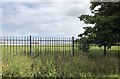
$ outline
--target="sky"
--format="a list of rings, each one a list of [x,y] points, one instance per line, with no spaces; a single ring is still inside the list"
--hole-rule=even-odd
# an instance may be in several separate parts
[[[78,35],[79,34],[84,32],[83,27],[88,26],[88,25],[81,21],[80,21],[78,17],[83,14],[91,14],[89,9],[90,5],[90,1],[88,0],[85,1],[71,0],[69,2],[65,0],[60,0],[56,1],[54,0],[50,1],[46,0],[37,1],[29,0],[24,1],[22,0],[16,0],[18,1],[13,0],[9,1],[10,0],[4,0],[4,1],[0,3],[1,4],[0,9],[1,10],[0,15],[2,21],[0,21],[1,23],[2,32],[2,36],[26,36],[33,35],[31,36],[49,37],[73,37],[71,36],[77,37]]]

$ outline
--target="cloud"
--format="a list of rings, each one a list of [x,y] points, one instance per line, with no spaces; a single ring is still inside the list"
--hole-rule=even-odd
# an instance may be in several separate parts
[[[2,6],[1,6],[0,7],[0,37],[2,34]],[[0,6],[1,4],[0,2]]]
[[[3,2],[89,2],[87,1],[96,2],[119,2],[120,0],[0,0]]]
[[[90,4],[88,3],[83,3],[65,2],[67,3],[55,2],[51,3],[45,2],[38,2],[40,3],[32,2],[21,3],[15,2],[4,2],[2,5],[2,19],[3,35],[30,35],[30,34],[38,36],[68,36],[66,37],[76,36],[80,33],[84,32],[83,31],[82,27],[85,26],[86,26],[82,21],[81,23],[77,17],[84,13],[85,14],[89,14],[90,12],[88,8],[89,8]]]
[[[3,2],[87,2],[91,0],[89,0],[0,0]]]

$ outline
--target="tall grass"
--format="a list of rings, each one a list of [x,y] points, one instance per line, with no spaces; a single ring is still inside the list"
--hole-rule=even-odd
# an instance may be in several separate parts
[[[75,52],[75,56],[70,56],[69,53],[69,50],[68,52],[64,53],[66,52],[57,51],[53,52],[49,51],[42,53],[38,55],[35,54],[35,53],[39,51],[34,52],[34,54],[34,55],[35,56],[31,57],[28,55],[24,55],[19,53],[17,54],[12,54],[9,52],[4,52],[2,58],[3,63],[2,66],[2,75],[5,77],[116,77],[119,75],[118,72],[118,58],[114,56],[107,56],[105,57],[100,55],[96,56],[93,55],[95,54],[84,54],[81,52],[77,51]]]

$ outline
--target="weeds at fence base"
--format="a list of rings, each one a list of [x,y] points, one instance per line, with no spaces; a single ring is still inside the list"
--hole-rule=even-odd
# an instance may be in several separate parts
[[[34,78],[43,77],[107,77],[111,76],[115,77],[118,76],[118,58],[110,56],[102,57],[101,56],[95,57],[91,55],[84,55],[83,53],[79,53],[79,57],[77,54],[75,56],[71,57],[68,55],[64,55],[61,53],[60,52],[50,53],[46,52],[48,53],[42,53],[38,55],[40,56],[35,55],[32,59],[28,54],[28,56],[21,54],[16,54],[11,56],[11,54],[4,55],[2,61],[3,61],[2,70],[3,71],[2,74],[4,78],[7,77],[27,77],[36,77]]]

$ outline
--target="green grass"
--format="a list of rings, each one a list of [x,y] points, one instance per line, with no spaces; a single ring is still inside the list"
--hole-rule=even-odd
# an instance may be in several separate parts
[[[89,50],[90,51],[88,54],[84,54],[81,50],[80,52],[76,47],[75,50],[75,55],[70,57],[71,47],[66,47],[68,48],[62,47],[61,48],[55,47],[45,47],[41,46],[41,50],[40,48],[38,52],[38,46],[35,46],[33,51],[34,57],[30,57],[30,55],[25,55],[23,54],[25,50],[25,49],[22,49],[22,46],[21,46],[16,47],[15,45],[13,50],[13,46],[9,46],[7,47],[1,47],[2,53],[2,75],[5,77],[62,77],[60,76],[65,77],[94,77],[98,78],[103,77],[118,77],[120,74],[118,74],[118,57],[117,57],[113,54],[115,54],[118,52],[117,48],[119,48],[115,46],[111,49],[110,53],[114,53],[110,55],[108,55],[105,57],[101,55],[100,54],[100,49],[95,46],[90,48],[94,48]],[[28,51],[26,46],[26,52],[25,53],[29,54],[29,48]],[[16,48],[20,50],[18,50],[16,52]],[[106,52],[109,53],[109,50]],[[11,48],[11,52],[10,52],[10,48]],[[65,50],[67,51],[63,51],[63,49]],[[12,52],[13,51],[14,49],[14,52]],[[38,55],[39,52],[39,57]],[[114,49],[115,47],[115,51]]]

